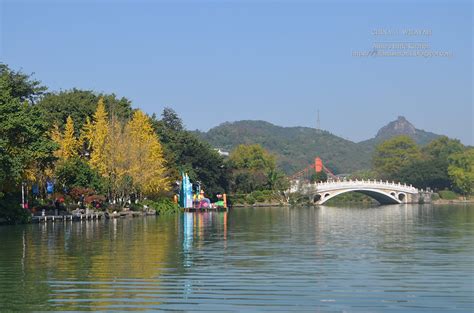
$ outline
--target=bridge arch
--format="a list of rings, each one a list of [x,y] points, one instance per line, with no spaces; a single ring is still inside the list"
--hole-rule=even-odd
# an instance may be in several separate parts
[[[404,202],[406,198],[406,194],[404,193],[399,193],[398,195],[398,199],[402,202]]]
[[[398,197],[394,192],[390,193],[378,189],[360,188],[353,188],[351,189],[347,189],[335,190],[331,192],[323,192],[319,199],[318,204],[323,204],[329,200],[342,194],[352,192],[356,192],[364,194],[376,200],[382,204],[399,204],[404,202],[406,198],[406,194],[402,193],[398,194]]]

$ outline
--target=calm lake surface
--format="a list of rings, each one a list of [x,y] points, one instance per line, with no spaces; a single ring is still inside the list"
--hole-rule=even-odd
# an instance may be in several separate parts
[[[214,311],[403,312],[470,312],[474,310],[474,206],[460,205],[430,206],[397,205],[366,208],[324,207],[314,208],[238,208],[225,213],[187,213],[175,216],[80,222],[67,222],[0,227],[0,311],[38,311],[141,310]]]

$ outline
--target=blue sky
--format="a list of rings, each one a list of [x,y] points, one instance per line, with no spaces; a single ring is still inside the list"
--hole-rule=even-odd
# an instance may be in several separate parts
[[[53,91],[75,87],[116,94],[131,99],[134,105],[150,113],[160,113],[165,106],[170,106],[180,114],[188,128],[206,130],[223,122],[245,119],[259,119],[285,126],[316,126],[316,111],[320,111],[321,127],[337,135],[356,141],[372,138],[380,127],[402,114],[418,128],[461,139],[465,144],[473,144],[472,17],[473,10],[471,1],[353,1],[339,2],[307,1],[128,1],[5,1],[1,2],[1,33],[0,60],[15,69],[32,73]],[[429,43],[431,50],[452,52],[452,57],[354,57],[352,51],[370,51],[375,41],[421,41]],[[404,29],[431,30],[431,36],[373,35],[374,30],[406,30]]]

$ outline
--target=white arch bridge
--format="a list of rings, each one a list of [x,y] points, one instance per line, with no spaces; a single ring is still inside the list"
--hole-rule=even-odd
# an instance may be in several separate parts
[[[289,192],[292,193],[299,193],[303,195],[308,196],[313,203],[322,205],[329,200],[339,195],[350,192],[356,192],[364,194],[373,198],[382,204],[420,203],[427,203],[431,202],[431,192],[420,190],[410,185],[386,181],[368,180],[347,180],[342,181],[338,180],[319,183],[306,183],[299,180],[293,180]]]

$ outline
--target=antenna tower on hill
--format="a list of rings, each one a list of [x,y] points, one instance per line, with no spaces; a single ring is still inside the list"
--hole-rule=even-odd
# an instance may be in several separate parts
[[[317,111],[317,121],[316,125],[317,123],[316,128],[317,130],[321,130],[320,123],[320,117],[319,108]]]

